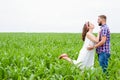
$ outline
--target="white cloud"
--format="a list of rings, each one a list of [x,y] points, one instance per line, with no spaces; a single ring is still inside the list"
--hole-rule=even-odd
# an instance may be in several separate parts
[[[120,25],[118,21],[120,21],[119,17],[120,11],[119,12],[120,7],[119,5],[120,1],[118,0],[117,1],[113,0],[1,0],[0,3],[0,31],[9,31],[7,32],[13,31],[32,32],[54,32],[80,32],[84,23],[89,20],[97,26],[97,16],[101,14],[106,14],[108,17],[108,25],[110,26],[111,32],[120,32],[118,29]],[[96,27],[95,32],[98,30],[98,27]]]

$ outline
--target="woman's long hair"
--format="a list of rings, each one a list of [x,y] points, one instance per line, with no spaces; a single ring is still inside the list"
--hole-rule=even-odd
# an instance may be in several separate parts
[[[89,22],[85,24],[84,23],[82,34],[82,40],[85,41],[85,39],[86,35],[89,30],[88,28],[89,26]]]

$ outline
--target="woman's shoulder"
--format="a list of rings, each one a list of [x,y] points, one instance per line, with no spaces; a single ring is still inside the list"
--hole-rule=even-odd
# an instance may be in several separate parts
[[[88,32],[86,35],[87,39],[88,39],[93,42],[94,35],[93,34],[93,33]]]
[[[89,32],[86,33],[86,37],[88,40],[91,35],[91,33]]]
[[[93,34],[89,32],[87,32],[86,37],[92,36]]]

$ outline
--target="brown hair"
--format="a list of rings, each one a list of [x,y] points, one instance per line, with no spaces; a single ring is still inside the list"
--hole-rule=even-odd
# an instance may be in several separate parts
[[[85,41],[86,33],[90,30],[88,29],[89,25],[89,21],[88,23],[84,24],[82,34],[82,40]]]
[[[104,15],[100,15],[97,17],[103,18],[101,19],[105,19],[106,22],[107,17]]]

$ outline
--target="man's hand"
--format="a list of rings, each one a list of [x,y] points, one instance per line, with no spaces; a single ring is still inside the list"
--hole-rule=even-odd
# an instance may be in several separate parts
[[[89,45],[87,48],[89,50],[95,49],[94,48],[94,46]]]

